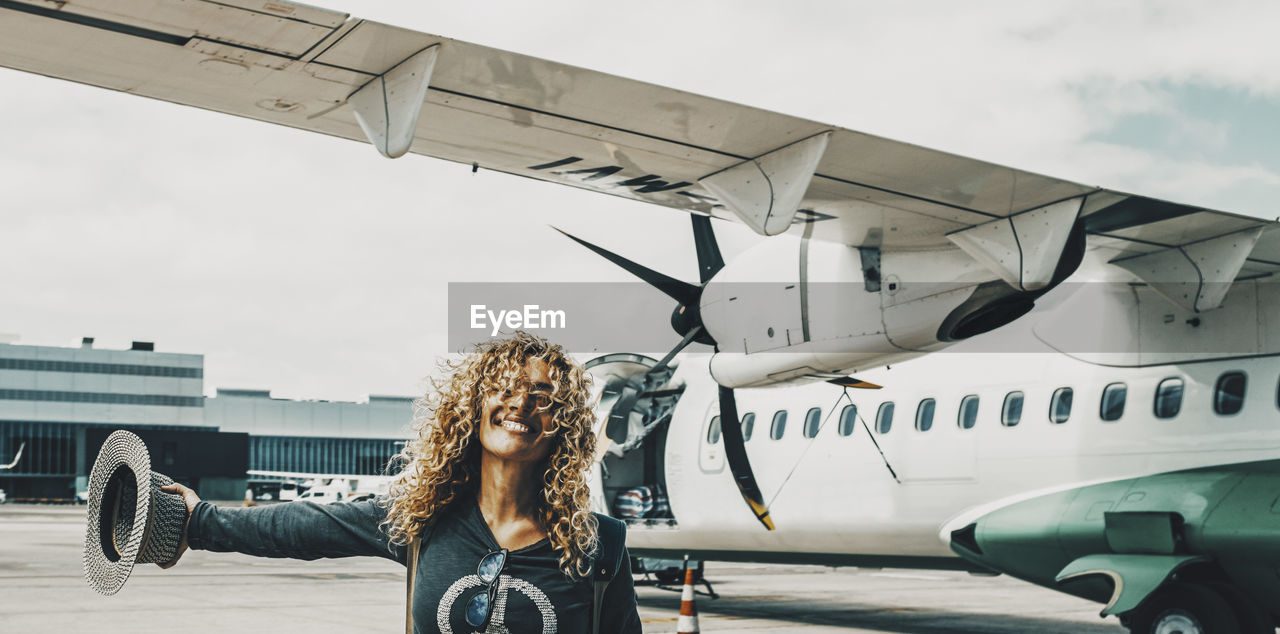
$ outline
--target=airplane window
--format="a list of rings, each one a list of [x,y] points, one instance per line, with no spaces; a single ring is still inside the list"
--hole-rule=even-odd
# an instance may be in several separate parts
[[[895,406],[893,402],[886,402],[881,404],[877,412],[876,421],[876,429],[878,433],[885,434],[889,432],[891,428],[893,415]]]
[[[1183,397],[1184,385],[1183,379],[1178,377],[1171,377],[1163,380],[1157,385],[1154,407],[1155,417],[1162,419],[1173,418],[1179,413]]]
[[[1215,389],[1214,406],[1215,412],[1220,415],[1233,415],[1241,411],[1243,404],[1246,388],[1246,377],[1243,372],[1235,371],[1222,374],[1217,381]]]
[[[838,428],[838,432],[840,436],[848,436],[852,434],[855,428],[857,420],[857,409],[856,405],[850,404],[844,407],[841,413]]]
[[[742,418],[740,422],[744,442],[749,441],[752,435],[754,425],[755,415],[754,413],[747,413]]]
[[[720,416],[714,416],[709,424],[707,436],[707,443],[713,445],[719,442],[721,434],[721,420]]]
[[[821,420],[821,408],[813,407],[807,413],[803,430],[805,438],[814,438],[819,431]]]
[[[1127,393],[1127,386],[1123,383],[1113,383],[1106,386],[1101,399],[1100,416],[1103,421],[1117,421],[1123,414]]]
[[[773,416],[770,435],[773,440],[778,440],[782,438],[785,431],[787,412],[784,410],[779,410]]]
[[[929,398],[921,401],[917,408],[915,424],[916,429],[923,432],[931,430],[936,403],[935,399]]]
[[[1004,401],[1002,409],[1001,418],[1002,425],[1009,427],[1016,426],[1020,421],[1024,399],[1024,393],[1020,391],[1014,391],[1007,394]]]
[[[961,401],[957,423],[960,428],[965,429],[971,429],[975,426],[977,418],[979,405],[979,397],[976,395],[967,395]]]
[[[1055,391],[1052,397],[1049,416],[1051,422],[1058,424],[1065,423],[1069,419],[1071,411],[1073,399],[1073,389],[1069,387],[1063,387]]]

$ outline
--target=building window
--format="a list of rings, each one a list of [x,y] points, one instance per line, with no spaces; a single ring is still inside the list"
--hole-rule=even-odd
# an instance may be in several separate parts
[[[976,424],[979,407],[979,399],[978,395],[967,395],[962,400],[959,409],[957,421],[958,426],[962,429],[972,429]]]
[[[1118,420],[1123,415],[1127,394],[1127,386],[1123,383],[1113,383],[1106,386],[1102,395],[1100,407],[1100,418],[1104,421],[1112,422]]]
[[[876,417],[876,429],[878,433],[885,434],[889,432],[892,426],[893,415],[895,406],[893,402],[885,402],[880,405]]]
[[[151,405],[173,407],[203,407],[203,396],[174,396],[170,395],[105,393],[38,390],[0,389],[0,400],[17,400],[51,402],[74,402],[125,405]]]
[[[740,421],[742,431],[743,441],[749,441],[753,431],[755,417],[755,413],[747,413]]]
[[[782,438],[785,432],[787,415],[786,410],[778,410],[773,417],[770,432],[770,437],[774,440],[778,440]]]
[[[1182,378],[1176,377],[1171,377],[1163,380],[1158,384],[1155,396],[1154,411],[1156,418],[1167,419],[1175,417],[1179,413],[1183,398],[1184,382]]]
[[[721,420],[720,416],[713,416],[708,427],[707,438],[707,443],[711,445],[717,444],[719,442],[721,434]]]
[[[129,364],[88,363],[82,362],[0,358],[0,370],[13,370],[100,374],[115,374],[135,376],[152,376],[186,378],[202,378],[202,368],[194,368]]]
[[[803,429],[804,437],[812,439],[817,435],[821,424],[821,408],[814,407],[807,412]]]
[[[857,420],[857,409],[856,405],[850,404],[844,407],[841,413],[838,426],[838,432],[840,436],[848,436],[852,434],[855,428]]]
[[[1052,423],[1059,424],[1067,422],[1070,416],[1073,399],[1073,389],[1069,387],[1064,387],[1056,390],[1052,395],[1049,414],[1049,418]]]
[[[1214,411],[1220,415],[1234,415],[1242,410],[1246,389],[1246,375],[1242,372],[1234,371],[1225,373],[1218,378],[1215,389],[1214,402]]]
[[[1007,394],[1004,400],[1001,413],[1001,422],[1003,426],[1010,427],[1015,426],[1020,423],[1024,399],[1024,393],[1020,391],[1014,391]]]
[[[392,456],[398,454],[399,442],[385,439],[347,439],[325,438],[304,440],[296,437],[265,437],[250,437],[250,469],[269,471],[314,471],[326,473],[361,475],[381,475]]]
[[[931,430],[936,404],[935,398],[927,398],[920,402],[917,409],[915,423],[915,428],[919,431],[923,432]]]

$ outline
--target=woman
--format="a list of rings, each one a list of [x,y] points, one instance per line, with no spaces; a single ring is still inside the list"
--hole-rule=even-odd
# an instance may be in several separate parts
[[[296,503],[250,508],[218,508],[199,500],[194,491],[177,484],[165,489],[183,495],[190,512],[184,548],[304,559],[366,555],[408,561],[408,544],[420,542],[412,609],[415,631],[424,633],[521,632],[591,633],[593,603],[592,557],[597,551],[597,518],[589,511],[586,475],[595,449],[588,375],[558,346],[520,331],[511,338],[483,344],[460,362],[443,366],[449,374],[419,406],[415,424],[416,437],[398,457],[404,466],[387,496],[377,501],[323,505]],[[624,550],[621,567],[603,595],[599,631],[612,634],[641,632],[628,560]]]

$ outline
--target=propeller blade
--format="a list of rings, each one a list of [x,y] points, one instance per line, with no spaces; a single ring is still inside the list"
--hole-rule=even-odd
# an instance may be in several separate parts
[[[868,389],[882,389],[882,386],[858,379],[852,376],[830,379],[826,382],[836,385],[849,388]]]
[[[775,529],[767,506],[757,484],[746,452],[733,389],[720,386],[719,391],[721,434],[725,444],[725,453],[731,472],[744,500],[761,523],[769,530]]]
[[[557,228],[553,227],[562,234],[610,261],[649,284],[683,305],[697,303],[700,293],[700,287],[665,275],[579,238]]]
[[[724,267],[724,262],[720,252],[718,246],[709,216],[694,214],[691,217],[699,269],[700,283],[705,284],[720,270]]]
[[[650,374],[663,370],[671,360],[681,351],[693,342],[702,329],[701,324],[691,329],[677,345],[652,368],[646,372]]]

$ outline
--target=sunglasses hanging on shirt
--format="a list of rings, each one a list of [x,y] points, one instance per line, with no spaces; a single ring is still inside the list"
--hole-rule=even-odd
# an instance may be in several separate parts
[[[487,587],[486,591],[476,595],[467,604],[465,617],[466,623],[480,631],[486,627],[492,615],[492,607],[496,599],[499,578],[505,566],[508,553],[507,548],[488,553],[483,557],[478,565],[476,574]]]

